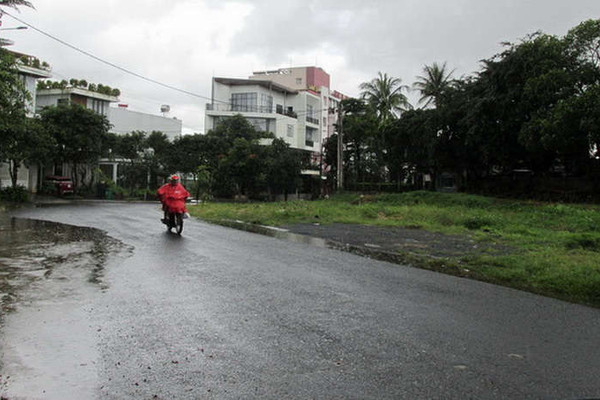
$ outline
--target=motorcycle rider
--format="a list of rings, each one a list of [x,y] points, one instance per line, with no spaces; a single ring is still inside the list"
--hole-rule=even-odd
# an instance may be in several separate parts
[[[164,217],[161,221],[166,224],[169,212],[184,213],[184,218],[188,217],[185,201],[190,195],[190,194],[180,182],[179,176],[173,175],[169,178],[169,182],[160,187],[157,191],[158,197],[162,204],[162,208],[164,212]]]

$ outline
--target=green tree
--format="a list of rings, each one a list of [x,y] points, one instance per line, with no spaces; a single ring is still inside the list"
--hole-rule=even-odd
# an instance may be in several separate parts
[[[0,161],[4,161],[9,162],[9,169],[13,186],[16,186],[16,178],[20,164],[18,154],[22,146],[27,145],[22,142],[27,130],[26,104],[30,97],[21,80],[15,62],[14,57],[6,51],[0,48]]]
[[[39,164],[45,164],[51,159],[51,155],[55,148],[55,142],[42,127],[38,119],[26,119],[23,125],[12,131],[10,136],[3,140],[3,150],[5,159],[8,163],[12,186],[17,188],[18,171],[22,164],[28,167]]]
[[[361,95],[376,111],[378,117],[383,124],[390,120],[398,117],[402,111],[412,108],[407,98],[402,92],[409,89],[406,85],[402,85],[402,79],[389,76],[385,73],[379,72],[378,77],[368,82],[360,84]]]
[[[124,183],[121,185],[131,190],[147,187],[148,182],[148,175],[149,171],[148,160],[151,156],[146,139],[146,133],[142,131],[136,131],[123,135],[117,135],[114,150],[117,156],[126,160],[128,164],[121,164],[119,181]]]
[[[41,120],[44,127],[53,137],[57,141],[57,162],[69,163],[72,167],[71,172],[75,187],[85,186],[88,182],[87,178],[92,166],[102,154],[103,148],[102,142],[106,140],[110,125],[106,117],[76,104],[45,108],[41,113]]]
[[[289,145],[282,139],[278,138],[273,140],[272,144],[265,149],[266,165],[265,165],[268,188],[271,195],[280,193],[284,193],[284,200],[288,201],[288,194],[294,191],[300,185],[301,179],[302,157],[299,150],[291,149]]]
[[[165,133],[158,131],[152,131],[147,138],[147,147],[149,151],[148,153],[147,162],[150,169],[150,189],[156,189],[159,185],[159,176],[165,176],[168,174],[167,169],[172,144],[168,137]]]
[[[453,81],[451,77],[454,71],[448,71],[445,63],[441,66],[435,62],[430,66],[425,66],[423,70],[423,75],[417,77],[417,81],[412,86],[422,94],[419,103],[423,104],[424,109],[425,108],[432,104],[437,108],[442,104],[442,100],[444,96],[453,83]]]
[[[354,182],[379,181],[379,177],[380,166],[383,161],[383,143],[379,131],[378,119],[373,109],[366,104],[365,101],[358,99],[347,99],[342,101],[342,108],[344,112],[343,132],[343,136],[345,147],[344,161],[346,173],[346,180],[350,185]]]

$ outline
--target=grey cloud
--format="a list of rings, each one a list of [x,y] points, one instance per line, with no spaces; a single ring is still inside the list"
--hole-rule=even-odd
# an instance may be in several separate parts
[[[379,69],[401,76],[408,84],[424,65],[435,61],[446,62],[460,74],[468,74],[478,69],[480,60],[492,56],[501,49],[500,41],[516,41],[537,30],[561,35],[581,21],[590,18],[597,18],[600,14],[600,3],[596,0],[582,0],[571,2],[560,0],[515,0],[493,1],[467,0],[441,1],[435,0],[371,1],[308,1],[293,0],[284,2],[250,1],[256,8],[247,18],[243,30],[235,37],[231,53],[259,54],[266,62],[275,65],[287,62],[291,52],[308,53],[325,43],[346,57],[348,67],[374,75]]]

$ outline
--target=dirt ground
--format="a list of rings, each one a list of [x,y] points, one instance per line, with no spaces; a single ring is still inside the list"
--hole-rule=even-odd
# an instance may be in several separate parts
[[[322,225],[318,224],[298,224],[281,227],[293,234],[323,239],[328,247],[333,248],[384,261],[437,271],[454,275],[473,278],[472,272],[463,261],[468,258],[484,254],[511,254],[515,249],[493,243],[481,243],[468,236],[448,235],[417,229],[363,225],[333,224]]]

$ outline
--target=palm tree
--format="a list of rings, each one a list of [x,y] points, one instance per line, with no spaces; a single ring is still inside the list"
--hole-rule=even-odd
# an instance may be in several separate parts
[[[424,103],[424,107],[429,106],[432,102],[436,108],[440,106],[444,93],[453,86],[454,80],[450,78],[454,70],[448,72],[446,68],[446,62],[441,66],[435,62],[430,66],[425,66],[423,70],[425,75],[417,77],[417,82],[414,83],[413,87],[419,91],[422,95],[418,103]]]
[[[24,0],[0,0],[0,16],[1,14],[1,8],[4,7],[8,7],[16,9],[20,6],[24,6],[34,8],[31,2]]]
[[[399,116],[400,112],[412,108],[408,101],[407,97],[401,91],[408,90],[407,86],[401,84],[401,79],[389,76],[385,73],[378,72],[378,77],[369,82],[365,82],[360,85],[361,93],[362,98],[366,100],[376,111],[381,123],[384,123]]]

